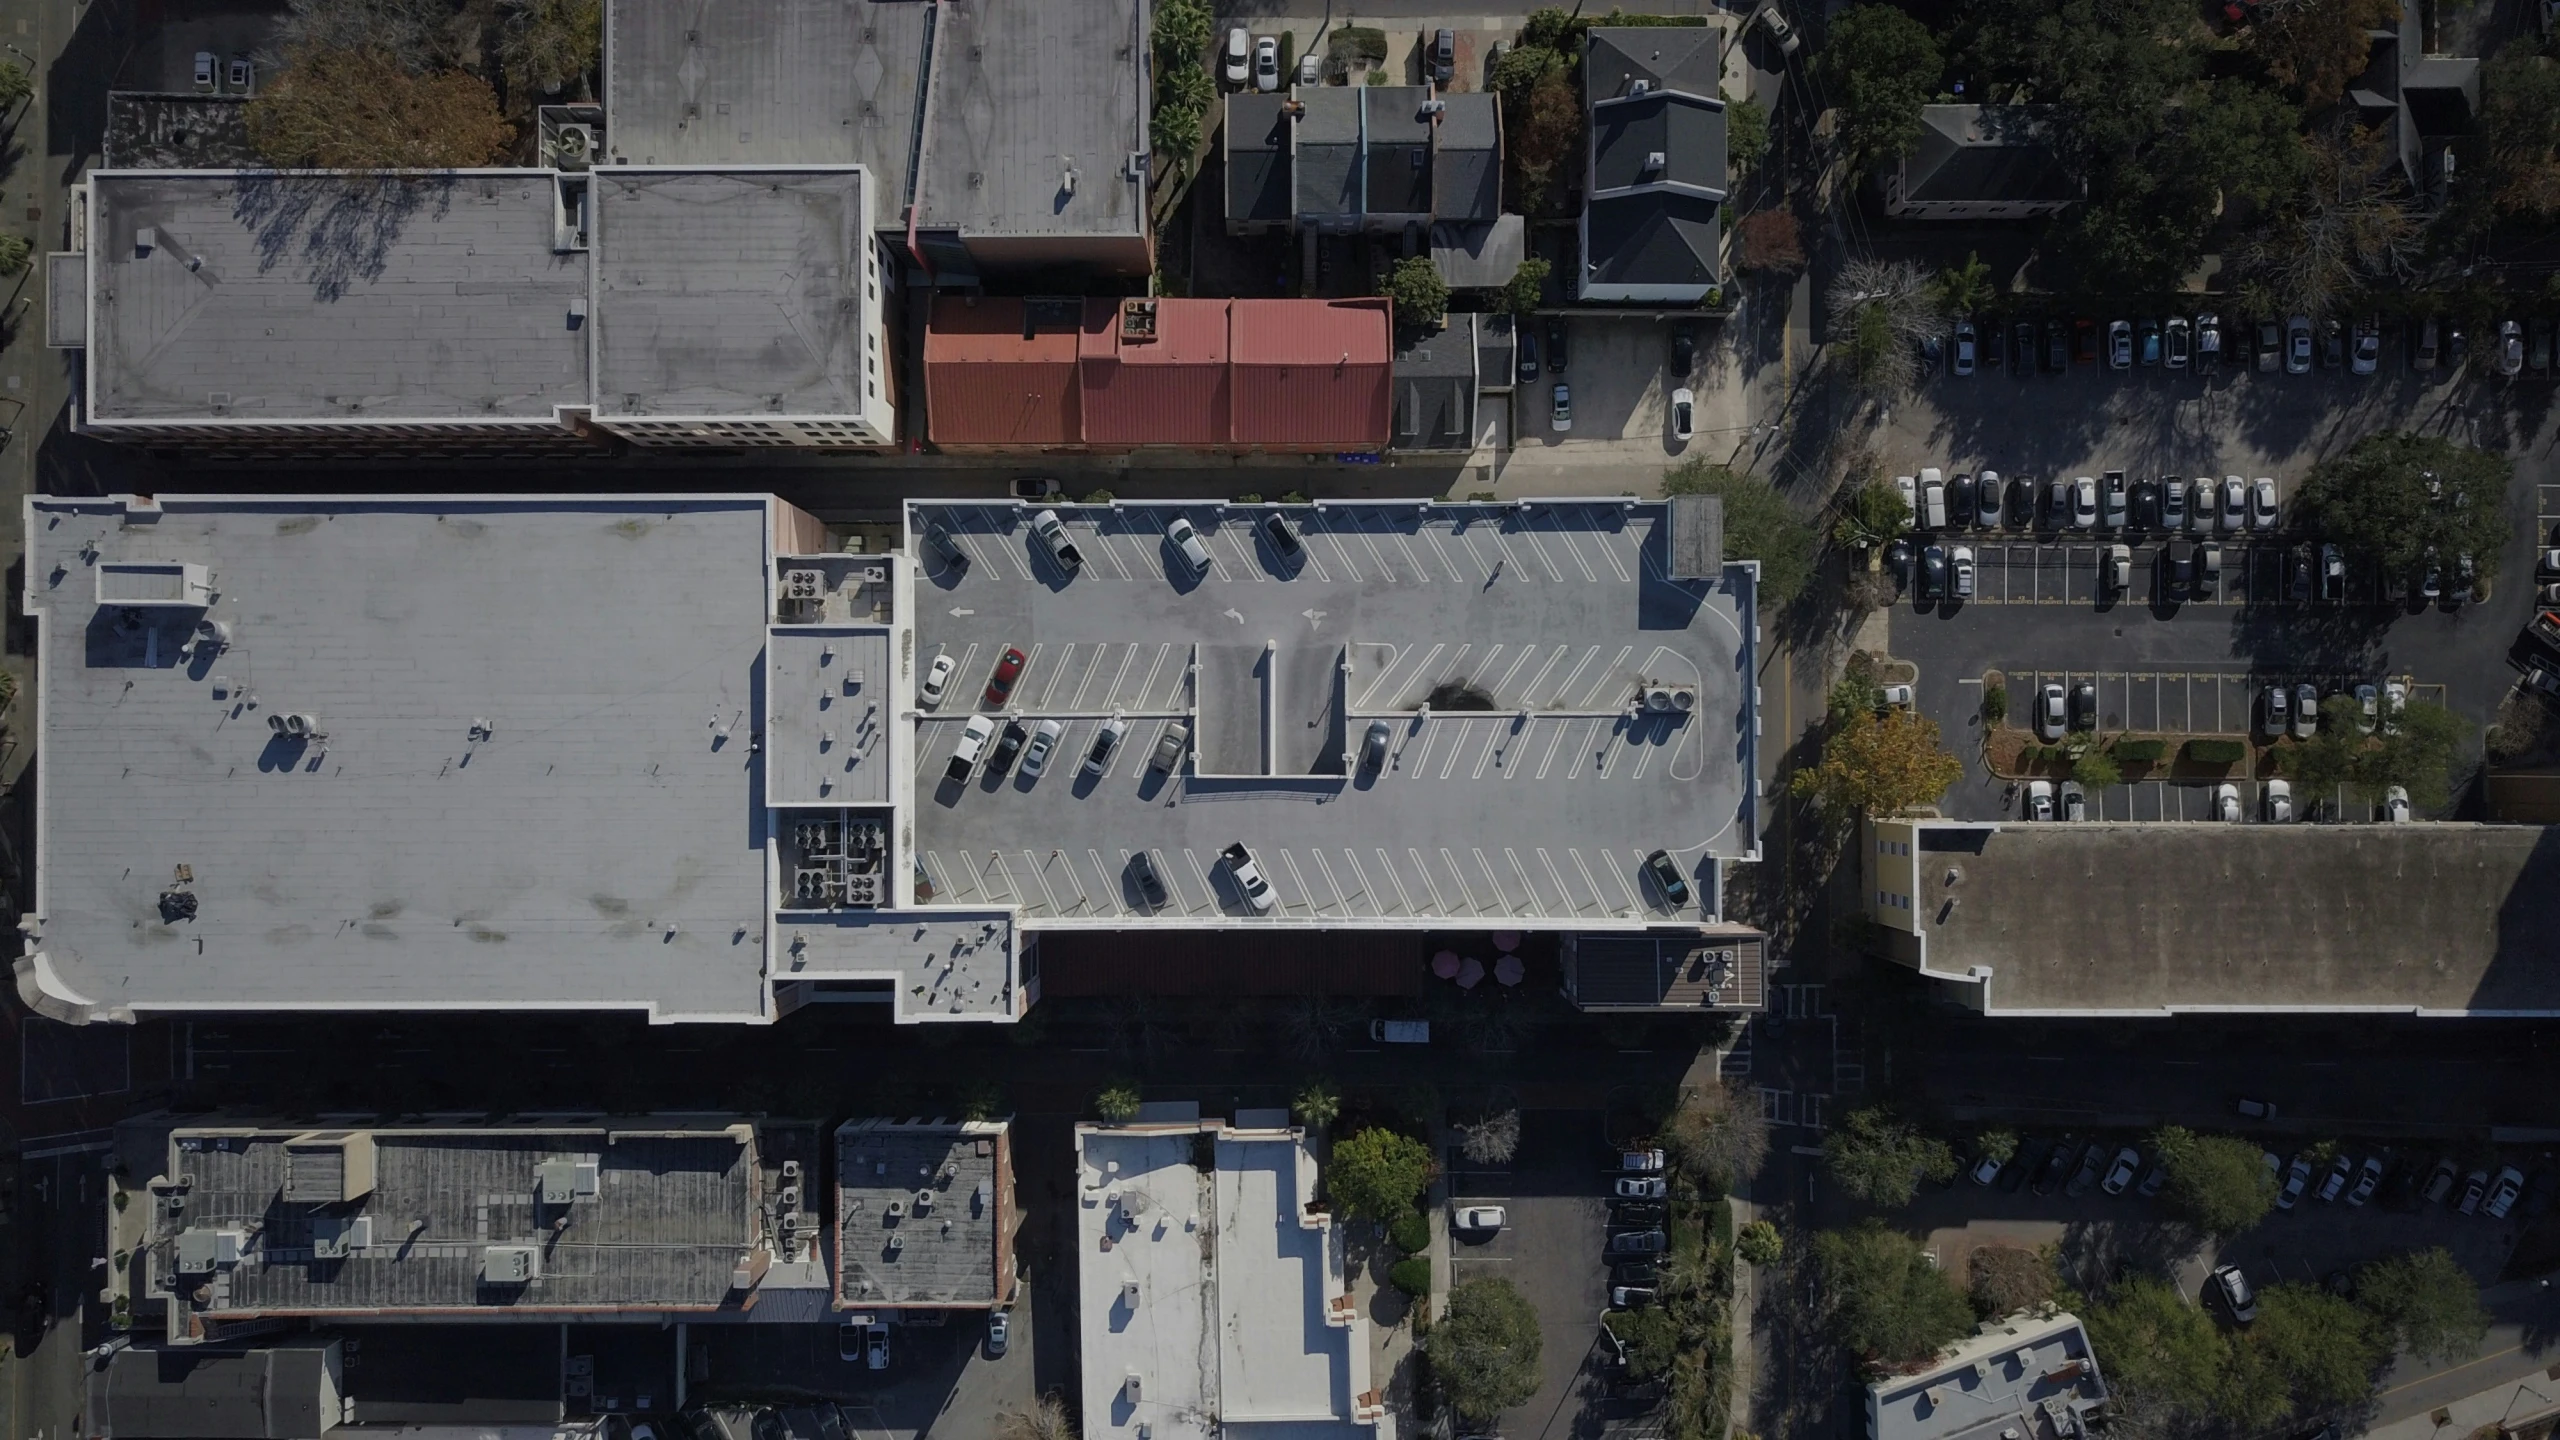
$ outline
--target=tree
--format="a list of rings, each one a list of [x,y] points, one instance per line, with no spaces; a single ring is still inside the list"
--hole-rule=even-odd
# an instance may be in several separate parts
[[[339,170],[450,169],[489,165],[502,157],[513,133],[500,114],[494,92],[479,78],[454,70],[411,76],[385,52],[305,49],[290,52],[283,69],[246,108],[245,121],[251,144],[275,167]]]
[[[1393,300],[1397,320],[1407,325],[1416,326],[1438,321],[1447,311],[1449,291],[1432,257],[1427,254],[1418,254],[1398,259],[1387,277],[1385,294]]]
[[[2448,803],[2453,767],[2471,728],[2470,719],[2433,702],[2411,702],[2405,705],[2393,731],[2380,735],[2378,745],[2361,752],[2357,781],[2368,796],[2379,796],[2392,785],[2407,788],[2413,806],[2438,811]]]
[[[2051,1253],[2012,1246],[1987,1245],[1975,1249],[1970,1260],[1970,1297],[1981,1316],[1993,1319],[2037,1309],[2051,1302],[2063,1287]]]
[[[2078,756],[2073,763],[2072,778],[2086,789],[2100,789],[2120,783],[2122,778],[2120,766],[2114,756],[2105,749],[2091,748]]]
[[[1761,1219],[1752,1221],[1738,1232],[1735,1242],[1736,1252],[1743,1260],[1758,1266],[1774,1265],[1782,1258],[1784,1250],[1783,1235],[1771,1221]]]
[[[1775,609],[1789,604],[1811,573],[1815,534],[1766,480],[1700,459],[1688,461],[1664,474],[1664,495],[1712,494],[1722,501],[1726,556],[1760,562],[1759,594],[1764,606]]]
[[[0,111],[4,111],[31,97],[33,93],[33,80],[28,70],[14,63],[0,62]]]
[[[1514,1108],[1485,1116],[1477,1121],[1458,1126],[1461,1153],[1471,1163],[1485,1165],[1501,1165],[1509,1163],[1516,1153],[1520,1135],[1520,1113]]]
[[[1835,724],[1842,724],[1858,714],[1874,712],[1884,707],[1883,687],[1874,677],[1872,666],[1853,665],[1831,689],[1826,698],[1826,715]]]
[[[2473,1351],[2486,1333],[2490,1318],[2480,1304],[2477,1282],[2441,1247],[2384,1258],[2364,1265],[2357,1271],[2356,1298],[2398,1349],[2429,1363],[2444,1364]]]
[[[1744,217],[1737,228],[1741,249],[1740,267],[1746,270],[1792,273],[1803,268],[1806,262],[1801,224],[1792,211],[1782,206],[1756,211]]]
[[[585,94],[586,82],[599,63],[603,33],[602,0],[516,0],[500,39],[500,56],[510,83],[534,94],[558,94],[574,88]]]
[[[1055,1392],[1037,1398],[1028,1410],[1009,1408],[998,1413],[995,1440],[1077,1440],[1077,1430],[1063,1397]]]
[[[454,24],[454,7],[442,0],[290,0],[275,37],[275,50],[289,58],[300,50],[373,52],[388,58],[405,73],[417,78],[479,61],[477,52],[466,54],[460,42],[465,31]]]
[[[2408,575],[2432,557],[2449,567],[2457,554],[2471,554],[2483,579],[2493,576],[2498,556],[2511,531],[2505,502],[2512,465],[2503,455],[2412,432],[2388,431],[2368,436],[2342,454],[2316,465],[2298,493],[2297,509],[2311,528],[2390,571]]]
[[[2277,1188],[2274,1178],[2266,1172],[2257,1146],[2228,1136],[2201,1136],[2171,1125],[2156,1132],[2153,1145],[2167,1176],[2163,1196],[2169,1207],[2209,1233],[2228,1236],[2254,1225],[2272,1207]]]
[[[2006,1128],[1995,1128],[1984,1131],[1978,1138],[1978,1146],[1982,1159],[2004,1166],[2016,1155],[2019,1141],[2015,1132]]]
[[[2247,45],[2278,83],[2300,94],[2305,111],[2318,112],[2335,104],[2367,65],[2372,31],[2396,25],[2400,10],[2397,0],[2273,0],[2252,10]]]
[[[1876,1365],[1916,1364],[1933,1356],[1942,1346],[1974,1328],[1974,1312],[1962,1293],[1922,1252],[1918,1242],[1871,1219],[1856,1228],[1823,1232],[1814,1238],[1813,1252],[1830,1324],[1841,1342]]]
[[[32,258],[33,244],[26,236],[12,234],[0,234],[0,276],[15,276],[26,269]]]
[[[1096,1113],[1107,1123],[1124,1124],[1135,1118],[1141,1108],[1142,1096],[1135,1084],[1123,1081],[1114,1083],[1097,1092],[1093,1100]]]
[[[1490,1425],[1506,1409],[1525,1403],[1538,1389],[1541,1339],[1536,1312],[1507,1280],[1471,1279],[1451,1286],[1446,1310],[1423,1338],[1422,1347],[1452,1408],[1464,1419],[1476,1425]]]
[[[1655,1304],[1630,1311],[1610,1312],[1605,1319],[1609,1329],[1625,1346],[1628,1377],[1639,1384],[1654,1379],[1669,1371],[1679,1356],[1680,1326],[1667,1308]]]
[[[1373,1127],[1356,1132],[1333,1146],[1327,1169],[1327,1183],[1336,1213],[1386,1221],[1412,1207],[1431,1181],[1435,1168],[1429,1149],[1419,1141],[1390,1130]]]
[[[1833,728],[1823,742],[1820,762],[1797,772],[1791,784],[1794,795],[1810,800],[1836,824],[1846,824],[1857,815],[1894,815],[1935,801],[1962,777],[1962,762],[1942,747],[1937,723],[1914,711],[1897,709],[1885,715],[1863,714]]]
[[[1946,64],[1934,37],[1925,25],[1901,10],[1882,4],[1862,4],[1834,17],[1817,62],[1821,78],[1841,110],[1840,141],[1854,165],[1895,161],[1916,149],[1922,133],[1921,111],[1936,95]]]
[[[1969,314],[1988,305],[1997,293],[1990,267],[1980,259],[1978,252],[1970,252],[1964,265],[1943,270],[1937,280],[1940,306],[1944,311],[1960,315]]]
[[[2319,705],[2320,726],[2311,739],[2277,751],[2286,775],[2302,788],[2305,808],[2318,805],[2335,794],[2340,787],[2357,778],[2362,768],[2365,739],[2359,730],[2360,707],[2351,696],[2334,695]]]
[[[1160,65],[1186,63],[1195,67],[1200,65],[1211,35],[1213,17],[1209,6],[1198,0],[1160,0],[1153,12],[1151,39]]]
[[[1516,316],[1525,316],[1534,311],[1542,298],[1544,282],[1551,272],[1551,263],[1542,257],[1530,256],[1523,259],[1502,293],[1502,308]]]
[[[1917,348],[1923,338],[1937,331],[1943,319],[1935,287],[1921,266],[1907,261],[1885,262],[1864,259],[1846,262],[1835,275],[1825,295],[1829,332],[1847,341],[1852,374],[1862,386],[1888,395],[1905,390],[1917,376]]]
[[[1319,1079],[1308,1082],[1293,1099],[1292,1111],[1299,1123],[1309,1129],[1320,1131],[1330,1126],[1339,1115],[1340,1109],[1339,1097],[1329,1082]]]
[[[2481,120],[2477,131],[2485,143],[2487,163],[2475,188],[2488,195],[2497,210],[2542,215],[2560,211],[2560,131],[2560,65],[2522,45],[2508,45],[2482,67],[2481,79]],[[2456,186],[2457,195],[2473,186]]]
[[[1725,111],[1728,164],[1737,176],[1746,174],[1757,167],[1770,148],[1771,140],[1767,110],[1755,99],[1747,97],[1739,100],[1727,100]]]
[[[2212,1415],[2223,1393],[2230,1364],[2228,1346],[2211,1317],[2166,1282],[2150,1274],[2134,1273],[2117,1280],[2102,1300],[2082,1313],[2092,1347],[2113,1389],[2138,1395],[2149,1402],[2202,1417]]]
[[[1677,1107],[1664,1126],[1662,1141],[1669,1159],[1700,1184],[1729,1193],[1758,1173],[1770,1147],[1767,1121],[1755,1095],[1721,1079],[1711,1085],[1683,1090]]]
[[[1878,1107],[1871,1107],[1851,1112],[1840,1126],[1826,1135],[1822,1146],[1824,1162],[1834,1181],[1858,1200],[1881,1207],[1909,1204],[1922,1180],[1943,1182],[1955,1176],[1956,1160],[1948,1145]]]
[[[1898,487],[1880,478],[1853,490],[1832,531],[1834,542],[1861,551],[1876,549],[1910,532],[1914,518],[1910,503],[1903,498]]]
[[[1514,179],[1514,202],[1523,212],[1533,212],[1540,206],[1559,168],[1580,155],[1583,120],[1582,104],[1562,65],[1545,70],[1528,90],[1519,107],[1517,121],[1512,124],[1509,143]],[[1505,115],[1512,114],[1511,106],[1506,102]]]
[[[2387,1356],[2387,1348],[2373,1319],[2348,1301],[2308,1284],[2277,1284],[2258,1292],[2258,1315],[2246,1333],[2244,1347],[2267,1365],[2298,1408],[2323,1409],[2360,1400],[2370,1391],[2376,1370]]]
[[[2406,279],[2416,260],[2423,228],[2383,133],[2341,119],[2306,143],[2301,186],[2270,223],[2256,227],[2240,255],[2244,271],[2266,287],[2269,299],[2281,310],[2315,313],[2335,308],[2344,297],[2375,282]]]
[[[1151,147],[1179,164],[1189,160],[1199,147],[1202,113],[1179,103],[1160,103],[1152,109],[1149,134]]]
[[[2137,153],[2169,120],[2170,101],[2200,72],[2203,45],[2210,42],[2188,0],[1983,0],[1971,7],[1975,33],[1970,57],[1982,79],[2015,84],[2016,99],[2058,107],[2065,153],[2083,165]]]

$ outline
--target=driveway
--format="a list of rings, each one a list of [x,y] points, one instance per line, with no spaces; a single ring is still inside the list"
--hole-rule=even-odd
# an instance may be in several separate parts
[[[1504,1415],[1499,1432],[1510,1440],[1585,1434],[1584,1412],[1605,1409],[1597,1347],[1599,1320],[1606,1304],[1603,1118],[1599,1111],[1524,1110],[1521,1139],[1513,1165],[1504,1169],[1460,1169],[1453,1155],[1448,1179],[1453,1204],[1501,1204],[1508,1214],[1504,1231],[1479,1241],[1452,1234],[1452,1282],[1493,1277],[1509,1281],[1538,1312],[1542,1336],[1541,1385],[1530,1403]]]

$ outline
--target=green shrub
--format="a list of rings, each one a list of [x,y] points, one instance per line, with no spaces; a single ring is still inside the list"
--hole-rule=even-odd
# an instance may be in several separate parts
[[[2167,743],[2159,739],[2119,741],[2114,748],[2114,753],[2120,762],[2129,764],[2140,763],[2155,763],[2167,755]]]
[[[1135,1118],[1142,1103],[1140,1093],[1135,1084],[1120,1082],[1101,1090],[1094,1098],[1094,1108],[1102,1120],[1114,1124],[1123,1124]]]
[[[1980,707],[1982,717],[1987,724],[1996,725],[2002,722],[2007,714],[2008,696],[2004,684],[1985,684]]]
[[[1301,491],[1292,490],[1283,493],[1280,499],[1280,503],[1289,504],[1309,504],[1309,497]]]
[[[2244,759],[2247,753],[2246,741],[2226,739],[2196,739],[2186,742],[2183,748],[2184,759],[2201,764],[2234,764]]]
[[[1338,56],[1363,58],[1374,64],[1384,64],[1389,52],[1388,37],[1382,28],[1343,25],[1334,31],[1329,47],[1331,53]]]
[[[1428,1249],[1430,1235],[1429,1220],[1419,1209],[1407,1211],[1392,1222],[1389,1228],[1389,1239],[1396,1249],[1408,1255],[1419,1255]]]
[[[1108,505],[1115,499],[1114,493],[1110,490],[1099,488],[1090,492],[1083,497],[1080,503],[1090,505]]]
[[[1388,1272],[1389,1283],[1395,1288],[1410,1296],[1419,1297],[1428,1295],[1431,1284],[1431,1265],[1427,1255],[1408,1255],[1391,1266]]]
[[[1250,492],[1237,496],[1236,504],[1263,504],[1264,498],[1259,492]]]
[[[1741,1258],[1755,1265],[1764,1266],[1775,1264],[1783,1255],[1783,1237],[1774,1224],[1765,1220],[1757,1220],[1742,1229],[1737,1240],[1737,1252]]]

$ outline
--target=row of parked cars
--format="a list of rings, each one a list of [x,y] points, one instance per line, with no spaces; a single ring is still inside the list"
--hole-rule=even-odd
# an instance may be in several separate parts
[[[1924,367],[1934,372],[1942,358],[1953,375],[1964,378],[2005,363],[2015,377],[2064,374],[2076,363],[2126,371],[2141,368],[2215,370],[2225,363],[2263,373],[2306,374],[2316,368],[2367,376],[2377,373],[2385,330],[2380,317],[2368,315],[2352,321],[2303,315],[2230,320],[2208,313],[2100,321],[2092,317],[2019,319],[2004,324],[1959,319],[1946,341],[1932,335],[1922,346]],[[2548,316],[2499,322],[2490,362],[2501,374],[2545,373],[2555,366],[2554,321]],[[2407,322],[2408,366],[2417,373],[2461,367],[2470,359],[2469,337],[2463,328],[2431,315]]]
[[[1923,467],[1917,475],[1896,475],[1895,486],[1912,513],[1914,529],[1931,532],[1974,529],[2122,530],[2208,533],[2276,530],[2281,518],[2275,479],[2227,475],[2218,483],[2209,477],[2132,480],[2121,469],[2073,479],[2052,478],[2040,487],[2031,477],[1988,470],[1945,476],[1939,467]]]
[[[1610,1307],[1625,1310],[1654,1303],[1659,1297],[1659,1259],[1669,1245],[1666,1226],[1668,1189],[1665,1152],[1656,1147],[1618,1151],[1618,1173],[1610,1178],[1607,1260],[1610,1266]]]

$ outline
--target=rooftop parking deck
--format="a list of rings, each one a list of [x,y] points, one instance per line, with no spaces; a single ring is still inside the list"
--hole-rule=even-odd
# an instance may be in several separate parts
[[[1628,924],[1711,915],[1703,861],[1754,854],[1754,568],[1736,563],[1714,583],[1666,579],[1663,505],[1608,501],[1499,506],[1137,504],[1057,507],[1084,561],[1070,576],[1028,529],[1034,506],[914,504],[916,670],[947,653],[958,667],[941,707],[917,711],[915,846],[940,903],[1013,906],[1041,924],[1374,922]],[[981,765],[961,784],[944,773],[967,716],[1000,708],[1027,728],[1059,721],[1057,753],[1036,781]],[[1278,901],[1266,917],[1245,906],[1217,857],[1239,839],[1253,849]],[[1643,873],[1644,856],[1667,849],[1692,881],[1677,907]],[[1027,657],[1003,708],[985,706],[982,690],[1008,646]],[[1212,559],[1197,573],[1163,536],[1177,515],[1195,525]],[[1116,715],[1129,728],[1101,774],[1082,770],[1097,732]],[[1190,727],[1190,749],[1167,774],[1150,767],[1159,739],[1174,722]],[[1276,513],[1304,534],[1303,554],[1284,560],[1261,528]],[[1129,857],[1147,852],[1167,891],[1160,904],[1141,892]],[[1385,762],[1373,770],[1360,755],[1373,725],[1385,725]],[[947,534],[959,564],[923,536]]]

